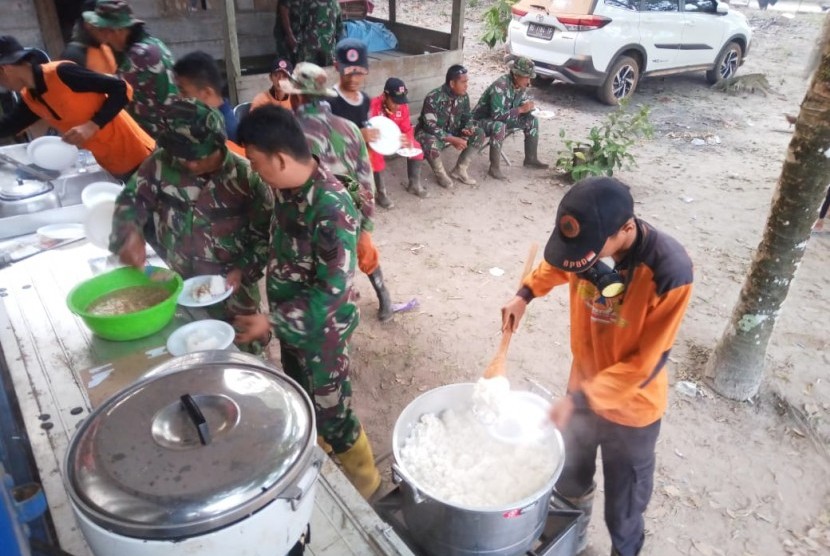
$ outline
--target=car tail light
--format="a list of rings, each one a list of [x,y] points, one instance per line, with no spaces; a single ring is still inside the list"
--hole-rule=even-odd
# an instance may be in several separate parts
[[[514,7],[511,8],[512,20],[517,21],[527,14],[527,11]]]
[[[557,16],[558,21],[563,24],[568,31],[588,31],[602,28],[611,22],[611,19],[603,16],[591,15],[586,15],[584,16]]]

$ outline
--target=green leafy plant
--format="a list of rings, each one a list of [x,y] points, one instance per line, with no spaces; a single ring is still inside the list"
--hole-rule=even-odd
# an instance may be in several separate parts
[[[518,0],[497,0],[494,4],[484,12],[484,33],[480,36],[480,40],[492,49],[498,42],[506,42],[508,26],[511,20],[512,15],[511,10],[512,5]]]
[[[589,176],[612,176],[615,169],[627,169],[636,165],[635,157],[629,150],[639,138],[652,138],[653,128],[649,120],[649,107],[645,105],[632,112],[627,110],[626,103],[621,103],[620,107],[609,114],[603,123],[590,129],[587,140],[566,139],[564,130],[559,131],[566,150],[560,151],[556,166],[570,175],[574,182]]]

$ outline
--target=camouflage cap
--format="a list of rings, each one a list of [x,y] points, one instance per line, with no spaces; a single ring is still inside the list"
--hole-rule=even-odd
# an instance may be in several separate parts
[[[227,140],[223,116],[219,111],[195,99],[188,99],[178,98],[163,109],[162,130],[157,140],[158,145],[174,157],[189,160],[197,160],[207,157],[224,146]]]
[[[139,23],[145,22],[135,18],[131,8],[125,0],[97,0],[94,11],[86,11],[82,13],[84,21],[98,28],[114,29],[127,28]]]
[[[526,57],[517,57],[513,63],[511,70],[513,74],[523,77],[535,78],[536,77],[534,64],[533,61]]]
[[[282,90],[289,94],[299,94],[311,96],[326,97],[336,97],[337,93],[334,89],[326,86],[327,80],[327,76],[325,70],[319,66],[311,63],[302,62],[297,64],[291,76],[287,79],[280,82]]]

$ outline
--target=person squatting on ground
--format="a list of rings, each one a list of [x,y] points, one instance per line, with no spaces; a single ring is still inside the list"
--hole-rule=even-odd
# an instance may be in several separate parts
[[[83,20],[97,29],[97,37],[113,49],[117,64],[116,75],[126,81],[133,89],[133,97],[127,108],[128,112],[151,137],[157,138],[160,132],[161,107],[170,103],[178,91],[175,85],[172,69],[174,61],[173,55],[162,41],[150,35],[145,29],[145,22],[134,17],[131,8],[125,0],[97,0],[94,11],[86,11],[82,13]]]
[[[499,77],[485,90],[473,111],[473,117],[490,139],[489,156],[490,164],[488,174],[499,181],[505,179],[500,167],[503,143],[508,134],[515,130],[522,130],[524,134],[524,166],[537,169],[547,169],[548,165],[538,161],[539,125],[538,119],[531,114],[535,107],[533,100],[528,97],[527,90],[531,79],[535,77],[535,69],[532,60],[520,56],[514,62],[509,72]]]
[[[312,154],[338,176],[349,176],[356,183],[349,189],[361,214],[360,230],[357,249],[358,265],[361,271],[367,274],[379,300],[378,319],[385,322],[393,317],[391,297],[385,284],[379,261],[379,253],[372,240],[374,205],[374,182],[366,144],[358,128],[349,120],[334,115],[327,100],[337,96],[336,91],[327,87],[325,70],[314,64],[300,63],[295,68],[290,80],[284,82],[283,89],[292,94],[292,102],[295,106],[295,115],[307,138]]]
[[[367,436],[351,406],[349,341],[359,319],[353,286],[357,244],[361,218],[350,193],[322,162],[311,154],[302,129],[290,112],[280,107],[266,106],[251,112],[240,122],[239,135],[253,167],[274,191],[276,202],[275,220],[271,229],[271,247],[266,276],[266,287],[270,314],[238,317],[235,323],[240,341],[249,341],[272,330],[279,341],[283,370],[306,390],[314,404],[318,431],[342,465],[345,474],[367,500],[378,488],[381,481]]]
[[[237,138],[236,133],[238,123],[231,104],[222,94],[225,83],[217,64],[211,55],[202,51],[195,51],[187,54],[178,59],[173,66],[174,79],[181,96],[185,98],[194,98],[219,111],[223,118],[227,138],[235,142]]]
[[[362,92],[369,71],[367,46],[363,41],[352,38],[345,38],[337,43],[335,51],[335,66],[340,76],[338,84],[334,88],[338,95],[330,100],[331,110],[334,115],[347,119],[358,127],[367,146],[370,142],[375,141],[379,138],[379,131],[368,127],[371,101],[367,95]],[[375,188],[375,201],[377,205],[387,209],[394,206],[383,182],[379,180],[379,175],[376,171],[373,175]]]
[[[421,145],[414,139],[414,130],[411,124],[406,85],[400,78],[390,77],[386,82],[382,94],[372,99],[370,105],[369,117],[385,116],[397,124],[401,132],[401,143],[403,147],[420,149]],[[407,173],[408,181],[406,190],[419,197],[423,198],[428,196],[428,192],[420,182],[421,170],[424,157],[422,152],[412,157],[407,158]],[[376,183],[379,191],[383,182],[382,174],[386,166],[385,157],[370,148],[369,153]]]
[[[453,188],[452,177],[466,184],[473,185],[477,182],[469,176],[467,171],[476,148],[484,144],[484,132],[473,120],[468,93],[468,69],[461,65],[452,65],[446,73],[445,84],[429,93],[425,98],[414,136],[421,144],[426,158],[434,173],[438,184],[445,188]],[[455,167],[448,175],[441,160],[441,152],[448,144],[461,152]]]
[[[125,179],[148,157],[155,147],[155,142],[124,109],[128,104],[128,85],[116,77],[98,73],[68,61],[47,62],[40,51],[22,47],[16,38],[3,35],[0,39],[0,86],[13,91],[19,91],[23,102],[17,104],[12,112],[0,120],[0,137],[19,133],[41,119],[60,132],[64,141],[90,151],[100,166],[118,178]]]
[[[294,68],[289,59],[277,57],[272,64],[269,76],[272,85],[268,90],[258,93],[253,99],[251,103],[250,110],[269,105],[273,105],[280,106],[289,110],[292,110],[289,94],[282,89],[280,82],[289,79]]]
[[[169,266],[185,278],[201,275],[223,275],[234,292],[225,302],[207,308],[210,317],[230,321],[236,316],[259,313],[261,297],[257,283],[268,261],[269,235],[274,208],[274,195],[252,169],[248,161],[227,149],[222,115],[196,99],[178,99],[164,109],[164,130],[158,139],[158,148],[141,166],[117,199],[109,248],[125,263],[143,270],[146,262],[145,239],[149,241]],[[258,355],[268,340],[268,330],[262,335],[237,346],[241,349]],[[152,222],[153,238],[145,237],[148,221]]]
[[[555,489],[585,512],[578,524],[580,552],[587,544],[587,527],[592,508],[597,450],[600,446],[605,483],[605,519],[612,542],[612,556],[636,556],[644,544],[644,514],[652,492],[655,463],[655,446],[666,406],[668,378],[665,366],[692,292],[693,270],[689,256],[676,240],[634,216],[634,202],[627,186],[614,178],[587,178],[574,185],[563,197],[558,208],[554,229],[544,250],[544,259],[524,281],[516,296],[502,308],[502,327],[516,329],[530,300],[547,294],[554,286],[569,285],[572,364],[567,395],[554,403],[550,416],[564,436],[566,462]]]

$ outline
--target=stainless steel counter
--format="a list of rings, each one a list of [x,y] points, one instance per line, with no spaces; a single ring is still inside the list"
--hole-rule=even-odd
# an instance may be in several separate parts
[[[94,337],[80,319],[69,312],[65,302],[68,292],[75,284],[92,276],[94,268],[100,270],[108,253],[85,242],[45,252],[0,271],[0,344],[14,387],[61,547],[75,556],[87,556],[91,554],[79,530],[64,489],[62,461],[74,431],[92,409],[96,392],[119,381],[128,382],[169,356],[164,347],[167,337],[179,326],[202,315],[179,308],[173,322],[155,336],[132,342],[111,342]],[[399,538],[374,512],[330,460],[323,467],[312,519],[312,544],[307,549],[313,556],[372,555],[412,555]]]

